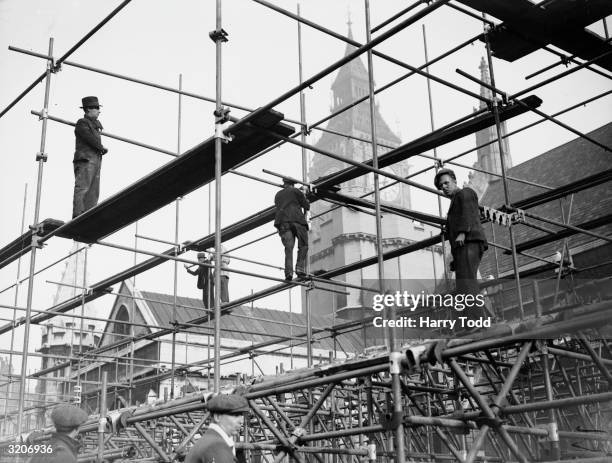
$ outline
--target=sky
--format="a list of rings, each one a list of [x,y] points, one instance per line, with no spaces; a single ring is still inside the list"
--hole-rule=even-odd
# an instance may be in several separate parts
[[[181,74],[184,90],[215,98],[215,45],[207,35],[215,26],[215,1],[190,1],[134,0],[68,59],[74,62],[176,88]],[[298,84],[297,26],[295,21],[250,0],[223,1],[223,28],[229,33],[229,42],[223,45],[223,100],[250,108],[260,107]],[[82,0],[0,0],[0,108],[4,108],[46,69],[44,60],[7,50],[9,45],[46,54],[52,36],[54,57],[64,53],[121,2],[115,1],[94,2]],[[65,65],[60,72],[52,76],[49,115],[73,121],[81,117],[81,97],[97,95],[103,105],[100,120],[108,132],[175,152],[178,148],[178,95]],[[0,120],[0,215],[0,247],[19,236],[26,184],[25,226],[33,222],[37,176],[36,153],[40,150],[41,122],[29,112],[42,109],[44,87],[41,83]],[[426,31],[430,59],[481,32],[483,23],[444,6],[376,47],[381,51],[417,67],[424,63],[423,24]],[[72,205],[74,135],[71,127],[50,121],[47,133],[39,218],[70,219]],[[375,98],[385,119],[404,143],[430,132],[426,79],[414,75]],[[167,155],[106,138],[102,141],[109,150],[102,164],[101,200],[115,193],[172,159]],[[226,226],[271,205],[276,188],[227,173],[222,180],[222,226]],[[550,114],[610,89],[610,80],[584,69],[533,92],[544,101],[540,109]],[[364,1],[307,0],[300,5],[302,16],[346,36],[350,20],[354,39],[365,43]],[[511,63],[493,59],[497,86],[510,94],[564,70],[562,65],[529,81],[525,76],[556,60],[549,52],[539,51]],[[513,164],[518,164],[576,137],[569,131],[547,121],[510,139]],[[303,25],[303,74],[307,78],[344,56],[346,43]],[[209,190],[206,186],[180,200],[179,242],[206,236],[215,224],[209,212]],[[214,134],[213,103],[183,97],[180,147],[183,152]],[[477,42],[429,68],[431,73],[477,93],[479,86],[454,72],[458,68],[479,77],[478,65],[486,49]],[[435,127],[439,127],[471,112],[478,100],[437,83],[431,83]],[[95,283],[134,264],[134,253],[93,245],[88,254],[88,283]],[[284,146],[239,169],[244,172],[275,181],[261,171],[265,168],[301,178],[301,153],[297,147]],[[610,96],[559,117],[563,122],[585,133],[611,121]],[[330,113],[333,72],[306,91],[306,119],[310,124]],[[175,205],[171,205],[139,221],[138,234],[174,241]],[[44,310],[50,307],[57,288],[63,266],[58,264],[34,278],[33,309]],[[283,260],[281,241],[275,236],[239,250],[236,255],[280,266]],[[136,286],[142,290],[173,293],[173,263],[167,263],[137,277]],[[110,242],[161,253],[168,245],[134,238],[135,224],[104,239]],[[36,255],[37,270],[67,255],[73,244],[69,240],[54,238]],[[229,294],[234,299],[276,284],[268,280],[232,275]],[[294,311],[301,305],[298,288],[255,302],[258,306],[286,310],[291,296]],[[373,63],[376,86],[380,86],[405,73],[404,69],[375,57]],[[406,6],[405,2],[371,2],[371,25],[376,25]],[[438,155],[446,158],[475,146],[475,138],[471,136],[438,148]],[[200,298],[194,279],[179,266],[178,295]],[[436,198],[412,189],[412,205],[425,213],[438,211]],[[275,231],[271,223],[226,243],[228,249]],[[281,271],[233,260],[234,268],[282,278]],[[17,262],[0,269],[0,291],[16,281]],[[299,119],[299,99],[294,97],[276,107],[289,118]],[[528,113],[507,122],[510,131],[539,119]],[[115,297],[106,296],[96,301],[99,315],[106,316]],[[40,329],[33,326],[28,350],[40,347]],[[15,291],[0,292],[0,304],[14,305]],[[27,285],[21,285],[16,305],[26,306]],[[413,170],[429,166],[431,160],[412,158]],[[295,12],[295,1],[272,2]],[[432,173],[415,177],[420,182],[431,186]],[[29,256],[21,260],[21,275],[28,271]],[[13,310],[0,309],[0,318],[11,319]],[[457,169],[460,183],[467,180],[467,169]],[[10,336],[0,338],[0,349],[9,348]],[[21,349],[22,328],[16,330],[16,346]],[[307,141],[313,145],[321,134],[314,130]],[[467,164],[475,163],[475,153],[461,159]],[[241,118],[246,112],[232,109],[231,115]],[[601,22],[590,29],[603,35]],[[31,360],[30,367],[38,368],[39,360]],[[148,256],[138,255],[137,262]]]

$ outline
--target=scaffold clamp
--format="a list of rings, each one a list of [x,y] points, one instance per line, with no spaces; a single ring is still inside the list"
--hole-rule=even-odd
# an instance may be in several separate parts
[[[297,438],[299,438],[298,439],[306,434],[306,429],[302,427],[298,426],[294,428],[291,434]]]
[[[215,43],[219,41],[222,42],[227,42],[228,40],[228,33],[222,28],[220,29],[209,32],[209,36]]]
[[[403,419],[403,411],[394,411],[391,413],[380,413],[380,422],[384,429],[388,431],[396,429]]]
[[[218,138],[222,140],[224,143],[228,143],[232,141],[233,137],[232,136],[225,133],[223,124],[219,123],[215,124],[215,133],[214,138]]]
[[[215,118],[215,123],[220,124],[226,123],[230,120],[229,118],[230,108],[226,107],[221,107],[223,108],[216,109],[213,113],[216,119]]]

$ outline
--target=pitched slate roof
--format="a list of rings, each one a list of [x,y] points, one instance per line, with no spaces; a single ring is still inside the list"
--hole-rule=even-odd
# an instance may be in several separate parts
[[[256,343],[274,340],[273,336],[295,336],[306,332],[306,315],[299,313],[293,313],[256,307],[241,306],[233,309],[231,313],[221,317],[221,328],[223,337]],[[174,296],[160,293],[141,291],[143,298],[147,299],[146,303],[160,325],[166,326],[172,321],[172,316]],[[186,297],[177,297],[177,321],[182,324],[203,316],[203,305],[200,300]],[[358,353],[363,351],[363,345],[359,331],[338,335],[338,343],[348,352]],[[317,349],[334,350],[334,345],[333,339],[327,336],[328,332],[314,335],[313,347]],[[313,329],[330,327],[333,323],[332,317],[317,315],[311,315]],[[189,328],[194,332],[198,328]],[[279,343],[287,344],[287,340]],[[300,326],[290,326],[292,324]]]
[[[508,170],[508,175],[551,187],[559,187],[612,168],[612,154],[582,138],[577,138],[568,142]],[[610,182],[591,187],[574,194],[569,224],[578,225],[608,214],[612,211],[612,186]],[[564,207],[564,213],[567,218],[571,196],[561,200],[556,200],[528,209],[528,212],[557,221],[562,222],[561,203]],[[502,180],[493,180],[480,201],[481,205],[498,207],[504,204],[504,194]],[[510,203],[547,191],[538,187],[515,182],[508,182]],[[517,244],[548,234],[521,224],[513,228]],[[607,146],[612,146],[612,122],[590,132],[588,136]],[[493,240],[490,224],[485,224],[485,230],[490,241],[509,247],[509,235],[507,229],[495,225],[495,239]],[[525,251],[541,257],[549,257],[561,249],[563,240],[554,242]],[[490,248],[483,258],[480,268],[483,277],[496,274],[494,251]],[[585,245],[601,245],[596,243],[599,239],[583,234],[577,234],[569,238],[570,249]],[[501,274],[512,269],[511,257],[498,250],[498,262]],[[608,224],[591,230],[609,236],[612,232],[612,225]],[[531,222],[557,232],[561,228],[531,219],[526,219]],[[519,255],[519,267],[536,261]]]

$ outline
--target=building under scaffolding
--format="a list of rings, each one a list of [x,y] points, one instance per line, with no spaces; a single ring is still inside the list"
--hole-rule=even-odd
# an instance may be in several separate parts
[[[45,99],[39,117],[42,125],[33,223],[28,230],[0,250],[0,268],[18,263],[16,283],[1,291],[14,290],[13,318],[0,328],[0,337],[10,339],[9,363],[0,370],[4,403],[0,461],[17,461],[7,452],[15,442],[36,445],[49,437],[48,410],[58,402],[79,402],[91,417],[79,430],[83,445],[78,461],[180,461],[210,423],[206,403],[214,393],[238,392],[248,398],[249,408],[237,445],[239,456],[249,462],[312,461],[324,462],[563,461],[598,463],[612,459],[612,285],[609,220],[612,141],[610,123],[585,134],[558,119],[560,115],[610,95],[611,89],[548,115],[537,91],[575,73],[595,73],[609,84],[612,53],[606,19],[612,12],[612,3],[603,0],[545,1],[418,0],[372,28],[369,1],[365,0],[366,43],[336,32],[265,0],[253,1],[297,22],[299,84],[255,110],[226,103],[221,99],[223,50],[228,37],[222,19],[222,0],[216,0],[216,27],[210,34],[216,50],[216,95],[212,98],[75,63],[67,58],[131,2],[124,1],[60,58],[55,57],[51,38],[47,54],[11,47],[13,51],[46,60],[46,71],[0,113],[0,119],[39,83],[45,82]],[[111,134],[105,136],[172,155],[173,159],[69,222],[40,218],[48,123],[75,124],[49,114],[49,91],[62,64],[179,94],[179,145],[176,153]],[[302,178],[314,209],[308,276],[293,281],[230,267],[229,274],[269,280],[270,286],[223,303],[217,291],[212,309],[177,293],[177,265],[197,265],[189,253],[214,248],[214,287],[220,288],[222,244],[274,220],[274,207],[268,207],[222,228],[221,177],[229,173],[280,186],[237,170],[278,147],[289,144],[302,150]],[[406,281],[429,280],[410,291],[448,294],[452,286],[442,229],[445,220],[439,192],[415,177],[445,165],[471,168],[474,187],[481,193],[482,218],[492,247],[482,264],[481,290],[488,302],[479,315],[493,322],[485,329],[434,327],[426,330],[378,326],[376,319],[458,318],[459,307],[390,304],[379,314],[371,311],[373,296],[401,290]],[[429,92],[431,131],[404,144],[379,114],[377,95],[414,74],[473,99],[476,109],[466,108],[466,115],[436,129]],[[449,10],[478,22],[479,33],[430,60],[424,39],[426,62],[416,67],[379,50],[384,42],[438,11]],[[46,243],[64,238],[83,243],[66,257],[82,256],[83,270],[70,282],[50,282],[72,288],[70,294],[45,309],[34,303],[36,260]],[[135,235],[170,247],[160,252],[108,242],[107,237],[172,204],[177,214],[173,241]],[[557,73],[511,95],[496,85],[493,58],[511,62],[541,49],[554,56],[556,64],[532,71],[528,78],[553,70]],[[566,144],[512,167],[508,139],[519,131],[534,130],[542,121],[554,124],[578,137]],[[215,190],[208,234],[178,242],[179,199],[206,186]],[[213,136],[182,153],[180,146],[181,101],[186,97],[215,102]],[[302,28],[306,26],[346,43],[345,56],[311,76],[302,76]],[[478,40],[485,45],[480,79],[458,68],[456,73],[482,87],[479,94],[440,77],[428,68]],[[144,255],[146,259],[92,284],[86,278],[92,246]],[[306,120],[304,90],[335,72],[332,114],[313,124]],[[167,263],[173,264],[174,294],[165,294],[136,286],[135,278]],[[301,290],[302,311],[275,311],[254,306],[256,301],[294,288]],[[378,87],[373,80],[373,56],[408,72],[392,82]],[[437,151],[464,137],[476,138],[476,147],[449,157]],[[423,212],[410,198],[413,190],[428,193],[440,213]],[[28,350],[32,326],[45,326],[47,339],[36,353]],[[277,107],[297,95],[300,105],[300,120],[288,119]],[[84,307],[109,294],[115,300],[108,316]],[[530,114],[538,117],[510,133],[505,124]],[[412,173],[409,163],[418,157],[428,160],[427,168]],[[19,307],[17,293],[24,282],[27,289],[27,305]],[[478,152],[475,166],[461,165],[460,157]],[[29,257],[29,275],[21,281],[21,259]],[[14,345],[15,330],[23,328],[23,350]],[[237,260],[239,249],[260,241],[261,237],[226,252]],[[604,37],[586,28],[601,21]],[[11,359],[20,356],[21,373],[12,370]],[[229,108],[246,112],[240,119],[229,114]],[[40,359],[42,368],[34,373],[28,367]],[[39,386],[33,395],[26,386],[36,380]],[[313,133],[323,133],[317,142],[308,142]]]

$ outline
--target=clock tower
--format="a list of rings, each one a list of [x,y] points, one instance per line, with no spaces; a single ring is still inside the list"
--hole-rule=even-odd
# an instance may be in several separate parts
[[[312,216],[323,215],[313,218],[309,241],[309,253],[310,271],[329,270],[359,261],[376,255],[376,227],[374,215],[356,211],[347,207],[336,207],[330,203],[320,200],[312,204]],[[369,102],[365,100],[329,120],[327,129],[314,146],[360,162],[372,159],[372,146],[367,140],[371,139],[370,111]],[[385,262],[386,286],[409,285],[417,285],[415,293],[432,285],[443,273],[443,262],[440,246],[414,252]],[[334,286],[328,286],[338,292],[311,290],[310,305],[313,314],[334,314],[337,318],[359,319],[372,314],[368,306],[372,295],[370,291]],[[334,112],[369,94],[368,71],[359,57],[340,68],[332,86],[332,104],[329,111]],[[384,212],[382,219],[383,248],[385,252],[428,238],[439,231],[413,220]],[[381,202],[411,209],[410,188],[403,183],[383,188],[395,181],[380,176]],[[400,145],[402,141],[392,131],[381,115],[378,105],[375,106],[375,118],[379,156]],[[315,153],[309,166],[308,179],[312,181],[348,167],[346,163]],[[373,173],[351,180],[340,185],[342,194],[374,200],[373,191]],[[375,265],[338,277],[353,285],[371,287],[377,284],[378,273]],[[406,160],[383,169],[406,178],[410,167]],[[344,54],[350,54],[356,48],[349,44]],[[353,36],[349,25],[349,38]]]

